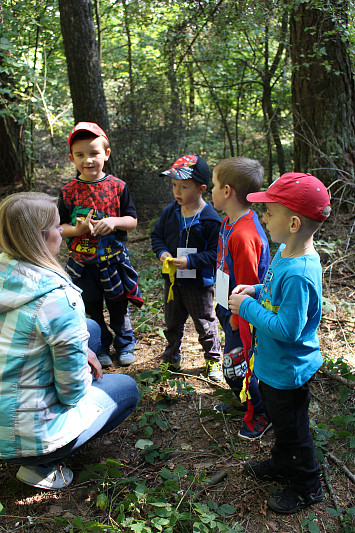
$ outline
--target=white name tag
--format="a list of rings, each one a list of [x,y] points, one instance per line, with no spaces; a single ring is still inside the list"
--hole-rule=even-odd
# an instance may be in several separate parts
[[[196,269],[184,270],[177,269],[176,277],[180,279],[187,278],[196,278]],[[197,253],[197,248],[177,248],[177,257],[186,256],[187,256],[191,253]]]
[[[226,309],[229,309],[228,305],[229,293],[229,275],[222,271],[218,268],[216,278],[216,302]]]

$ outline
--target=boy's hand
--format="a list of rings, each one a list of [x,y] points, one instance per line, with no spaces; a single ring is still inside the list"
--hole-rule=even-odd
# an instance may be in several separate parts
[[[188,266],[188,260],[186,256],[181,256],[177,258],[174,258],[173,263],[178,269],[182,270],[186,270]]]
[[[83,220],[77,216],[75,230],[76,228],[76,236],[80,236],[85,234],[88,233],[92,234],[93,232],[93,225],[91,219],[94,210],[90,210],[85,220]]]
[[[99,235],[103,235],[103,236],[107,235],[111,233],[115,230],[117,223],[116,217],[107,217],[100,220],[93,220],[92,223],[94,227],[93,226],[93,231],[92,233],[94,236]]]
[[[241,302],[246,298],[250,297],[252,295],[248,294],[242,294],[232,293],[229,298],[228,304],[230,309],[232,313],[238,315]]]
[[[166,258],[168,257],[172,257],[172,255],[168,252],[163,252],[160,256],[159,261],[163,264]]]
[[[253,285],[238,285],[232,290],[232,294],[249,295],[247,296],[255,297],[256,293],[255,288]]]

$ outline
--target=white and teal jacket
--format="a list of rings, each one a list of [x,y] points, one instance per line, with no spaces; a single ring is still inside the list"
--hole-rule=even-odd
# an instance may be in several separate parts
[[[3,252],[0,256],[0,458],[4,459],[46,454],[58,449],[74,439],[96,419],[99,413],[97,407],[90,398],[88,392],[91,386],[91,375],[87,365],[88,337],[84,307],[79,289],[64,277],[52,271],[24,262],[11,259]]]

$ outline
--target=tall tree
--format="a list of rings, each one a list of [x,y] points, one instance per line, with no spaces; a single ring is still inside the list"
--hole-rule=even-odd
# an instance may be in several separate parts
[[[355,100],[354,83],[344,30],[347,24],[347,12],[348,4],[346,0],[330,0],[326,3],[315,0],[307,2],[299,2],[291,14],[290,27],[291,56],[293,65],[292,86],[293,115],[294,119],[294,168],[299,171],[311,171],[318,168],[317,174],[328,185],[339,175],[338,170],[354,175],[355,155]]]
[[[73,106],[75,122],[84,121],[96,122],[109,134],[109,123],[106,102],[101,74],[101,68],[93,18],[92,0],[59,0],[59,5],[62,33],[67,64],[69,82]],[[112,171],[113,163],[111,158],[106,166]]]

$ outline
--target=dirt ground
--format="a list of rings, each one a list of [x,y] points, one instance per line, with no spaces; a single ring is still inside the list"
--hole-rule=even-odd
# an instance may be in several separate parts
[[[7,513],[0,517],[0,531],[13,532],[45,532],[72,531],[68,525],[59,525],[54,517],[70,518],[77,516],[109,525],[108,510],[101,510],[96,506],[97,484],[95,480],[80,481],[79,475],[87,466],[105,462],[107,458],[121,461],[124,477],[134,475],[143,478],[151,485],[157,484],[160,470],[165,467],[171,470],[178,465],[184,465],[191,474],[198,476],[205,471],[208,478],[215,478],[215,483],[199,492],[198,501],[212,500],[219,504],[228,503],[236,509],[229,521],[232,526],[239,524],[246,533],[318,531],[311,525],[302,525],[302,520],[309,519],[319,531],[352,531],[341,529],[339,520],[327,510],[337,504],[344,512],[354,505],[354,484],[341,466],[336,465],[328,456],[328,467],[322,477],[325,498],[322,503],[291,516],[279,516],[267,508],[266,501],[277,485],[259,482],[244,476],[242,466],[246,459],[266,458],[273,443],[273,430],[268,431],[260,441],[250,442],[240,439],[237,434],[242,422],[242,416],[224,418],[213,411],[213,406],[221,400],[213,394],[229,390],[225,382],[217,385],[207,380],[204,375],[204,360],[192,323],[188,321],[183,345],[184,371],[181,379],[192,388],[192,394],[179,394],[175,386],[167,381],[152,383],[148,389],[141,375],[159,366],[165,343],[161,334],[163,326],[161,285],[159,279],[159,266],[150,250],[149,223],[146,219],[131,236],[129,246],[133,264],[141,274],[145,307],[140,311],[131,310],[137,341],[136,350],[137,362],[125,370],[114,364],[107,372],[128,373],[137,378],[145,394],[137,410],[115,431],[90,445],[67,463],[74,473],[74,481],[67,489],[55,492],[39,491],[16,481],[17,467],[0,462],[0,501]],[[351,369],[355,370],[354,341],[354,248],[348,238],[354,222],[354,214],[346,214],[326,227],[320,237],[320,241],[337,240],[342,253],[334,252],[324,244],[320,251],[325,268],[324,293],[329,309],[322,319],[320,336],[323,353],[335,360],[339,357],[348,362]],[[349,389],[348,399],[342,403],[340,384],[320,371],[312,385],[311,419],[317,424],[331,425],[330,418],[343,413],[355,415],[355,393]],[[143,460],[134,443],[147,437],[141,420],[145,412],[154,413],[162,399],[167,405],[160,413],[168,425],[166,429],[155,424],[150,439],[162,450],[171,450],[169,457],[150,464]],[[328,449],[354,473],[354,451],[349,448],[348,440],[337,436],[328,442]],[[182,491],[186,490],[188,482],[182,483]]]

